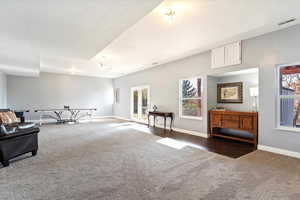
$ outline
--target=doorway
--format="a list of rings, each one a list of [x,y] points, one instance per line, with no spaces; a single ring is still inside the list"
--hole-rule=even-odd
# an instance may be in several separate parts
[[[145,123],[147,121],[148,117],[148,111],[150,104],[150,87],[148,86],[138,86],[140,87],[135,87],[131,88],[131,119],[134,121]]]

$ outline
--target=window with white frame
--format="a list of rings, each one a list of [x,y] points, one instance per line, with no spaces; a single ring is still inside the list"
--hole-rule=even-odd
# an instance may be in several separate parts
[[[295,128],[300,128],[300,63],[295,65],[283,65],[278,67],[278,84],[277,99],[278,97],[277,104],[277,118],[279,127]]]
[[[193,78],[184,79],[180,80],[180,90],[179,95],[180,93],[179,106],[179,114],[181,118],[199,119],[200,121],[202,118],[202,86],[203,82],[201,77],[195,77]]]

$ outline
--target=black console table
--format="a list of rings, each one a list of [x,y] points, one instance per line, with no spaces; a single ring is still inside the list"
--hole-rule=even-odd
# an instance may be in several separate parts
[[[172,127],[173,121],[174,120],[173,113],[171,112],[161,112],[153,111],[149,111],[148,116],[148,127],[150,127],[150,116],[153,116],[154,120],[154,128],[155,126],[155,121],[156,117],[163,117],[164,119],[164,128],[166,131],[166,119],[169,118],[171,119],[170,128],[171,132],[172,131]]]

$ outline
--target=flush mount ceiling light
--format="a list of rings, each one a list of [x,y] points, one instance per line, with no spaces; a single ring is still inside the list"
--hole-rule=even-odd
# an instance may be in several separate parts
[[[113,67],[106,66],[102,63],[99,63],[100,69],[103,70],[111,70],[112,68]]]
[[[104,55],[100,55],[99,59],[104,60],[106,60],[107,57]]]
[[[73,67],[70,69],[71,74],[75,74],[77,71],[77,69]]]
[[[173,8],[170,7],[168,8],[164,11],[164,14],[166,18],[170,25],[172,23],[176,12],[175,11]]]

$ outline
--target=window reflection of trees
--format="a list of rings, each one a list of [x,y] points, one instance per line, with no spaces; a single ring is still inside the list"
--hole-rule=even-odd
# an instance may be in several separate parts
[[[182,115],[186,116],[201,117],[201,83],[202,85],[201,80],[200,78],[197,78],[188,80],[182,80],[182,102],[181,100],[182,106]]]
[[[295,66],[293,67],[287,67],[281,68],[281,72],[280,76],[281,82],[280,92],[281,98],[280,102],[281,106],[280,123],[281,125],[286,126],[300,127],[300,99],[295,96],[296,95],[300,95],[300,75],[299,70],[300,66]]]

